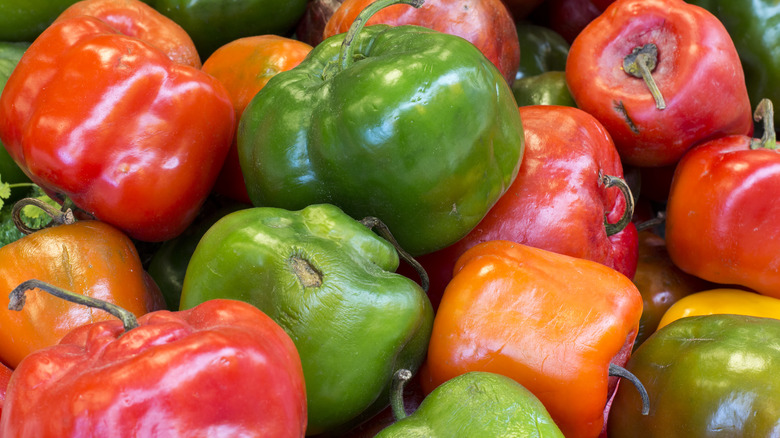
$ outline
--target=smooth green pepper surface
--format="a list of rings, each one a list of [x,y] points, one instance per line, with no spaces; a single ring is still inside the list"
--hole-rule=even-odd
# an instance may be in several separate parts
[[[283,327],[294,341],[301,357],[306,382],[309,416],[307,433],[311,435],[353,426],[352,422],[377,413],[389,404],[389,386],[395,368],[401,367],[416,371],[425,357],[432,327],[433,313],[430,301],[416,282],[394,272],[399,262],[397,252],[392,245],[333,205],[324,204],[310,206],[297,212],[267,207],[252,208],[228,214],[212,226],[201,239],[190,261],[185,277],[180,307],[185,310],[211,298],[228,298],[246,301],[258,307]]]
[[[345,34],[336,35],[319,44],[297,68],[275,75],[250,103],[241,118],[238,136],[239,157],[252,204],[297,210],[311,204],[326,202],[336,204],[353,217],[375,216],[385,222],[404,249],[416,256],[450,245],[470,231],[511,184],[518,171],[524,145],[523,129],[511,89],[493,64],[465,39],[415,26],[374,25],[363,28],[351,43],[355,56],[345,55],[345,66],[338,62]]]
[[[67,8],[79,0],[1,0],[0,5],[0,40],[12,42],[32,41],[47,27]]]
[[[202,59],[207,59],[210,54],[223,45],[239,38],[257,35],[271,34],[289,36],[305,12],[307,0],[143,0],[181,26],[191,37]]]
[[[568,88],[565,78],[565,72],[561,71],[550,71],[539,75],[526,77],[515,80],[512,86],[512,90],[518,105],[518,106],[541,105],[554,105],[576,107],[576,104]]]
[[[734,43],[742,63],[751,104],[755,108],[762,98],[767,98],[776,103],[780,101],[780,35],[780,0],[686,0],[686,2],[705,8],[712,13],[723,23]],[[780,110],[775,115],[775,124],[780,123]]]
[[[518,106],[541,105],[547,105],[576,106],[567,86],[564,72],[569,49],[569,44],[560,34],[546,27],[527,23],[518,23],[516,27],[521,48],[521,58],[520,67],[512,86],[512,90]]]
[[[650,411],[648,416],[640,415],[641,405],[637,392],[628,385],[620,385],[611,407],[608,422],[608,437],[613,438],[630,438],[763,437],[777,437],[780,426],[780,320],[737,315],[709,315],[682,318],[662,328],[649,337],[632,355],[626,367],[645,385],[650,397]]]
[[[24,53],[29,46],[29,43],[23,42],[14,43],[0,42],[0,94],[8,79]],[[0,180],[6,183],[12,183],[30,182],[30,180],[13,160],[1,142],[0,143]],[[1,12],[3,7],[0,7]],[[0,13],[1,18],[3,13]]]
[[[485,372],[469,372],[454,378],[442,384],[429,394],[413,414],[396,422],[381,431],[375,438],[471,438],[475,437],[488,438],[494,437],[509,438],[563,438],[563,434],[553,421],[543,404],[528,390],[510,378],[497,374]]]

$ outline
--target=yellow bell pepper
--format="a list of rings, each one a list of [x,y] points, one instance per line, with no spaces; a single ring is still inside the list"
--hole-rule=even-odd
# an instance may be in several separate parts
[[[664,314],[659,324],[659,329],[678,319],[689,316],[717,314],[735,314],[780,319],[780,299],[743,290],[722,288],[699,292],[683,297],[671,306]]]

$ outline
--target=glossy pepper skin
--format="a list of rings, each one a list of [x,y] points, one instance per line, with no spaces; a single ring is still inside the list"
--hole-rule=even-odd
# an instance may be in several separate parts
[[[509,85],[513,83],[520,60],[520,47],[515,28],[515,24],[511,14],[501,0],[426,0],[420,8],[411,8],[406,5],[396,5],[385,8],[372,16],[366,25],[387,24],[392,26],[407,25],[415,25],[462,37],[472,43],[495,65]],[[323,31],[323,39],[347,31],[359,13],[376,0],[345,0],[329,19]]]
[[[110,223],[137,240],[162,241],[178,235],[191,223],[212,187],[229,148],[234,130],[234,111],[223,85],[214,78],[194,68],[173,62],[163,53],[142,40],[120,34],[109,24],[89,15],[54,22],[29,48],[10,77],[0,100],[0,137],[14,160],[34,182],[57,198],[67,196],[82,210],[100,220]]]
[[[243,0],[239,1],[227,0],[144,0],[156,9],[183,27],[193,39],[202,59],[206,59],[218,48],[234,40],[250,36],[270,34],[289,36],[304,13],[306,6],[306,0]]]
[[[8,310],[8,295],[18,284],[31,278],[36,278],[81,294],[98,298],[121,306],[137,316],[164,308],[164,302],[158,288],[144,271],[135,247],[128,237],[113,227],[99,221],[79,221],[71,224],[42,229],[0,248],[0,360],[14,369],[23,358],[36,350],[56,344],[67,333],[78,326],[112,318],[109,314],[71,303],[43,294],[29,295],[26,307],[20,312]]]
[[[239,120],[244,110],[256,93],[266,85],[270,78],[282,71],[288,70],[296,66],[308,55],[312,47],[305,43],[288,38],[272,35],[257,35],[232,41],[217,49],[204,63],[202,70],[218,79],[226,88],[234,106],[236,119]],[[234,136],[232,145],[214,187],[215,192],[248,205],[250,201],[237,153],[236,136]]]
[[[607,402],[614,390],[616,378],[608,376],[610,362],[622,366],[629,357],[642,311],[642,296],[627,277],[601,264],[507,241],[489,241],[473,247],[463,254],[455,267],[456,273],[446,290],[436,314],[424,371],[429,375],[420,377],[423,388],[429,393],[437,386],[458,375],[471,371],[495,372],[514,379],[539,398],[566,437],[597,437],[602,430]]]
[[[542,403],[528,390],[513,380],[500,374],[475,371],[460,375],[442,384],[427,396],[415,412],[381,431],[375,438],[407,438],[422,437],[461,438],[486,437],[523,438],[563,438],[563,434],[555,424]]]
[[[8,42],[0,42],[0,93],[2,92],[8,79],[28,47],[30,43],[22,42],[18,43]],[[0,140],[0,178],[3,182],[12,184],[17,183],[30,182],[30,180],[13,160]]]
[[[567,85],[565,77],[565,67],[569,49],[569,43],[564,40],[562,36],[549,28],[528,23],[519,23],[516,28],[522,52],[519,68],[511,89],[519,106],[538,105],[553,105],[576,106]]]
[[[702,7],[714,14],[722,23],[732,37],[741,61],[752,106],[757,106],[761,99],[767,98],[775,102],[780,102],[780,87],[776,86],[780,76],[780,58],[776,51],[780,43],[780,36],[776,31],[780,25],[780,11],[777,0],[753,0],[749,2],[708,0],[689,0],[688,2]],[[776,112],[775,123],[780,122]]]
[[[707,315],[683,318],[659,330],[637,349],[625,367],[643,382],[649,394],[650,406],[649,416],[642,416],[634,412],[641,403],[628,385],[620,385],[612,405],[608,425],[608,437],[613,438],[678,438],[727,436],[742,437],[774,437],[780,425],[777,371],[780,366],[780,320],[738,315]]]
[[[676,163],[689,148],[698,143],[731,134],[750,135],[752,131],[751,108],[740,61],[731,37],[717,18],[704,9],[680,0],[617,0],[580,32],[572,44],[567,62],[566,78],[577,106],[595,116],[608,130],[625,163],[640,167],[666,166]],[[654,43],[657,49],[657,63],[651,73],[667,106],[660,110],[643,79],[628,74],[623,59],[635,49]]]
[[[0,3],[0,41],[17,42],[27,42],[32,41],[40,35],[57,17],[62,11],[79,0],[6,0]]]
[[[453,275],[457,259],[468,249],[478,244],[492,240],[507,240],[571,256],[592,260],[613,268],[631,278],[636,270],[638,245],[636,227],[631,223],[615,234],[608,235],[605,220],[612,224],[620,220],[626,209],[626,200],[618,188],[605,186],[601,179],[602,174],[623,178],[623,170],[618,154],[607,132],[596,119],[579,109],[560,106],[529,106],[519,108],[520,118],[523,122],[526,138],[524,156],[518,175],[508,190],[474,229],[457,242],[439,251],[418,258],[429,274],[431,285],[429,295],[435,304]]]
[[[524,149],[523,131],[511,90],[496,68],[472,45],[462,38],[419,27],[372,25],[357,33],[352,43],[358,62],[347,56],[348,66],[343,69],[336,64],[345,35],[341,33],[319,44],[297,68],[275,75],[250,103],[241,119],[238,137],[239,157],[252,204],[296,210],[312,204],[327,202],[337,205],[354,218],[375,216],[385,222],[403,249],[416,256],[453,244],[475,226],[509,186],[517,173]]]
[[[416,282],[394,272],[400,262],[395,247],[333,205],[323,204],[310,206],[297,212],[267,207],[246,209],[226,215],[208,230],[196,248],[186,272],[180,306],[184,310],[212,298],[231,298],[246,301],[258,307],[281,325],[291,336],[301,356],[306,383],[309,415],[307,435],[346,429],[377,413],[389,404],[388,390],[392,376],[398,367],[416,371],[424,359],[433,319],[430,301]]]
[[[688,295],[674,303],[664,314],[658,325],[659,329],[679,319],[691,316],[719,314],[733,314],[780,319],[780,299],[763,295],[750,291],[728,288],[720,288],[701,291]]]
[[[251,305],[234,300],[213,300],[189,310],[177,312],[153,312],[139,318],[137,327],[127,331],[118,319],[82,326],[68,333],[58,345],[35,353],[24,360],[12,375],[0,425],[1,435],[20,437],[115,437],[166,436],[189,437],[222,436],[260,437],[303,437],[306,426],[305,390],[300,359],[290,338],[273,320]]]
[[[716,283],[740,285],[769,296],[780,297],[780,271],[771,267],[780,265],[780,254],[776,249],[780,243],[780,228],[774,219],[780,214],[780,206],[770,201],[780,182],[780,157],[773,134],[767,140],[757,143],[749,136],[728,136],[711,141],[696,147],[686,154],[677,166],[672,181],[666,212],[666,242],[671,259],[682,270],[696,276]]]

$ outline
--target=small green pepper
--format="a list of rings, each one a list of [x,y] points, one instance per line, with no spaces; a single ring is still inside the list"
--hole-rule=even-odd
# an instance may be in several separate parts
[[[519,23],[516,27],[521,48],[521,56],[520,67],[512,86],[512,90],[518,106],[539,105],[549,105],[576,106],[567,86],[564,73],[569,47],[568,42],[560,35],[551,29],[537,25],[525,23]]]
[[[379,412],[389,404],[389,388],[395,368],[401,367],[416,371],[425,357],[433,321],[432,305],[418,283],[396,272],[400,258],[393,245],[333,205],[311,205],[297,212],[268,207],[250,208],[231,213],[216,222],[202,237],[187,267],[179,308],[187,309],[212,298],[238,299],[255,305],[284,328],[296,344],[302,360],[308,399],[308,434],[345,430]]]

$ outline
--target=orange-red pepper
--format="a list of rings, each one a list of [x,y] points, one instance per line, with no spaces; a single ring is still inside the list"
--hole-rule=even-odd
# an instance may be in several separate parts
[[[436,316],[428,352],[426,374],[420,379],[427,393],[449,379],[470,371],[486,371],[506,375],[526,387],[539,398],[567,438],[596,437],[602,431],[607,404],[617,381],[609,376],[610,363],[621,366],[627,361],[637,330],[642,310],[641,294],[628,278],[614,270],[596,262],[563,255],[507,241],[489,241],[473,247],[463,254],[455,268],[456,274],[446,289]]]

